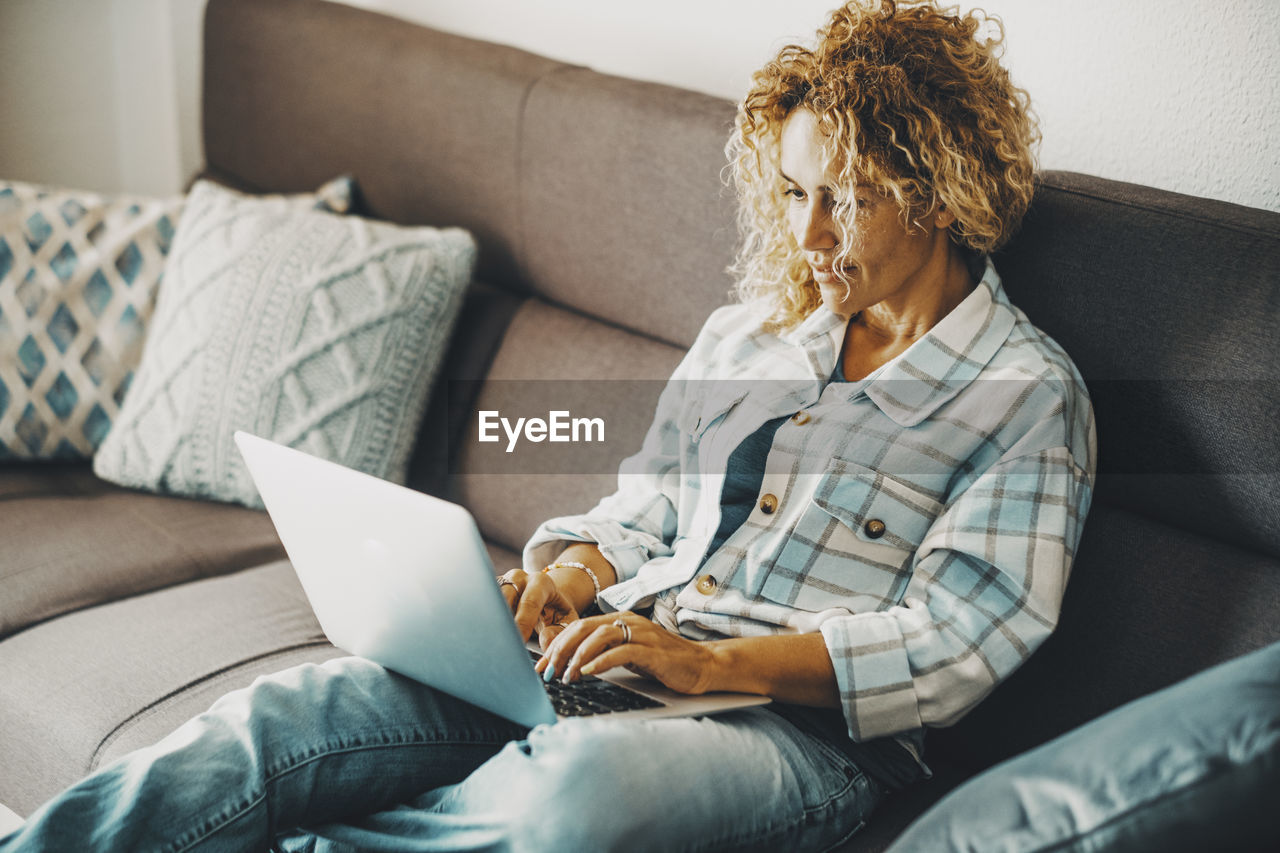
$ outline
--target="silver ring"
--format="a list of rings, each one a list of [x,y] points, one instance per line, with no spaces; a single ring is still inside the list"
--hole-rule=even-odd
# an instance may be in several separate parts
[[[509,585],[517,590],[517,594],[519,594],[519,587],[510,578],[508,574],[504,574],[497,578],[500,591],[503,586]]]
[[[632,634],[630,626],[621,618],[615,620],[612,624],[622,630],[623,634],[623,644],[627,644],[631,642],[632,638]]]

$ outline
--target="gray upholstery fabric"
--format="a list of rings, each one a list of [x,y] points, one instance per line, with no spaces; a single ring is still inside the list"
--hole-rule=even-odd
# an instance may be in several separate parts
[[[0,643],[0,666],[6,698],[0,705],[0,759],[0,800],[23,814],[101,762],[118,739],[136,746],[144,738],[128,736],[133,725],[144,725],[147,738],[173,728],[211,702],[214,694],[248,684],[256,674],[278,670],[293,650],[327,648],[290,565],[278,561],[258,569],[187,583],[80,611],[28,629]]]
[[[515,280],[517,247],[516,166],[521,105],[534,81],[564,63],[419,27],[343,5],[299,0],[226,0],[207,6],[203,82],[205,155],[211,172],[240,186],[260,191],[285,186],[306,189],[343,172],[356,175],[369,213],[398,223],[465,227],[483,243],[478,276]]]
[[[459,445],[464,431],[473,419],[473,411],[481,381],[487,372],[507,327],[523,300],[507,291],[475,281],[468,292],[432,396],[420,427],[413,456],[410,461],[408,485],[431,494],[445,495],[449,489],[450,449]]]
[[[555,515],[584,511],[616,488],[617,462],[639,449],[663,384],[683,354],[680,349],[529,299],[512,320],[474,407],[503,413],[505,417],[534,416],[545,418],[552,409],[572,412],[575,416],[599,416],[605,421],[605,444],[519,444],[512,453],[504,452],[508,441],[482,444],[478,441],[478,418],[473,411],[457,450],[453,498],[470,508],[487,537],[518,551],[538,524]]]
[[[60,614],[159,588],[262,564],[284,554],[267,515],[242,508],[134,492],[107,483],[94,477],[87,464],[0,466],[0,614],[0,638]]]
[[[1025,665],[955,727],[929,733],[928,749],[975,771],[1040,744],[1131,699],[1143,696],[1218,663],[1280,639],[1277,605],[1280,600],[1280,562],[1263,554],[1224,543],[1100,502],[1092,508],[1065,597],[1058,629]]]
[[[603,75],[583,69],[564,69],[538,80],[523,111],[524,129],[519,161],[522,232],[527,270],[539,295],[597,317],[687,347],[712,309],[725,303],[734,282],[726,272],[736,241],[733,193],[721,181],[719,168],[734,116],[733,104],[705,95]]]
[[[934,733],[929,745],[977,769],[1030,748],[1116,706],[1280,637],[1280,430],[1280,351],[1280,215],[1070,173],[1046,173],[1022,230],[996,260],[1013,301],[1066,348],[1080,368],[1094,400],[1099,440],[1099,478],[1094,502],[1068,589],[1058,630],[1028,664],[955,728]]]
[[[80,776],[134,749],[153,743],[230,691],[250,685],[254,678],[304,663],[320,662],[345,654],[325,641],[291,566],[283,560],[254,569],[156,591],[48,621],[0,643],[0,671],[3,675],[4,699],[0,704],[0,801],[24,815]],[[518,564],[518,554],[490,544],[490,558],[499,571]]]
[[[1280,555],[1280,430],[1264,427],[1280,421],[1280,215],[1081,175],[1046,173],[1021,232],[996,260],[1012,300],[1071,353],[1094,397],[1099,437],[1099,499],[1216,538]]]

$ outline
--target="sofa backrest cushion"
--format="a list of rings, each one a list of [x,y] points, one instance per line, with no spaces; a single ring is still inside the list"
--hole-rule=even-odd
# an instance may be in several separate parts
[[[711,311],[728,301],[733,282],[727,271],[736,242],[734,194],[721,178],[725,144],[733,124],[734,106],[727,101],[687,91],[570,68],[547,75],[532,88],[524,112],[519,174],[524,269],[535,292],[550,300],[647,335],[688,347]]]
[[[1280,214],[1069,173],[1046,173],[1021,231],[996,260],[1012,300],[1063,346],[1079,366],[1093,399],[1098,429],[1099,473],[1095,497],[1065,599],[1058,630],[1025,666],[953,729],[936,733],[934,747],[977,767],[1011,756],[1129,700],[1159,689],[1206,667],[1280,639],[1280,320]]]
[[[205,148],[208,173],[236,187],[259,191],[309,188],[336,174],[355,174],[369,215],[405,224],[454,225],[473,231],[481,246],[477,276],[498,286],[537,295],[666,341],[688,346],[710,310],[726,302],[733,283],[726,271],[735,247],[734,202],[720,175],[735,108],[725,100],[667,86],[612,77],[517,50],[418,27],[349,6],[312,0],[214,0],[206,11],[204,85]],[[347,44],[379,45],[380,49],[347,56]]]
[[[639,449],[665,381],[683,355],[683,350],[531,298],[525,302],[510,324],[483,384],[474,391],[455,381],[452,396],[475,399],[453,454],[453,498],[471,509],[486,536],[518,552],[540,522],[559,515],[584,512],[617,487],[617,467],[621,459]],[[603,434],[580,432],[581,442],[510,442],[504,428],[489,431],[500,440],[480,443],[478,412],[498,413],[513,423],[517,417],[548,418],[551,411],[567,412],[570,418],[600,418]]]
[[[1066,348],[1082,372],[1094,400],[1098,420],[1101,499],[1185,529],[1280,556],[1280,408],[1280,214],[1076,174],[1045,173],[1024,227],[997,261],[1013,301]]]
[[[217,0],[206,7],[203,82],[204,145],[208,172],[236,187],[256,191],[306,191],[339,174],[352,173],[358,180],[368,213],[397,223],[463,227],[473,232],[481,246],[477,275],[504,283],[518,281],[516,253],[519,227],[517,160],[521,107],[535,81],[564,64],[512,48],[503,48],[425,28],[341,4],[306,0]],[[348,45],[378,46],[351,53]]]

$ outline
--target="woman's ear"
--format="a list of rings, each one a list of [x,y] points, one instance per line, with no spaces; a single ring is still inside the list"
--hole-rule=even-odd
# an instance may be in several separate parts
[[[945,230],[955,223],[957,217],[943,204],[939,203],[934,211],[933,216],[935,226],[940,230]]]

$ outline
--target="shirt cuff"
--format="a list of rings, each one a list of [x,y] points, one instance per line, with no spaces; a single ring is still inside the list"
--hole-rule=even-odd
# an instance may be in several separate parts
[[[526,571],[537,571],[555,560],[567,546],[577,543],[594,543],[613,567],[619,584],[634,577],[641,566],[651,558],[651,537],[625,527],[615,521],[596,519],[584,515],[555,518],[541,524],[524,547],[522,560]],[[653,544],[662,545],[653,539]]]
[[[874,612],[833,618],[823,623],[821,629],[836,675],[844,715],[852,738],[858,741],[910,731],[923,726],[909,662],[900,627],[892,613]]]

